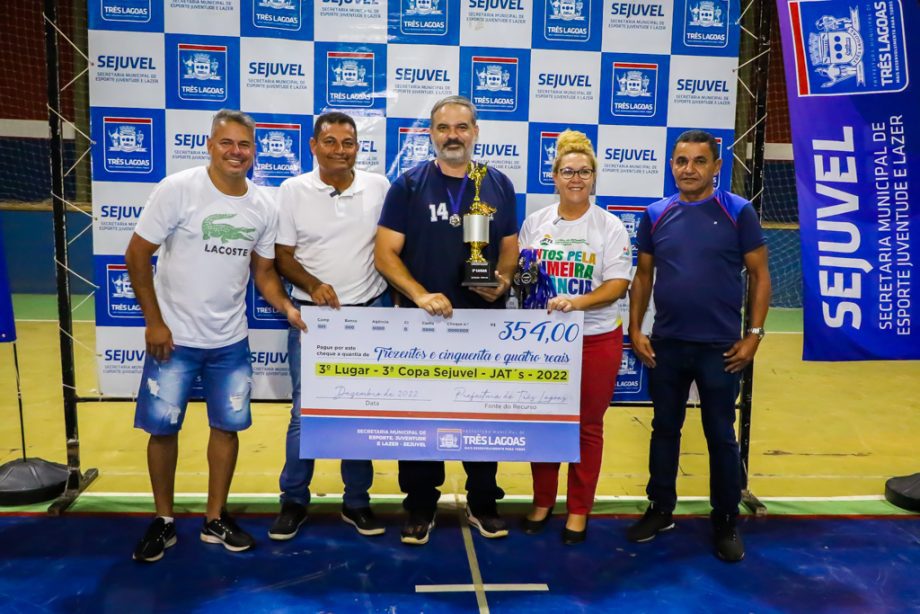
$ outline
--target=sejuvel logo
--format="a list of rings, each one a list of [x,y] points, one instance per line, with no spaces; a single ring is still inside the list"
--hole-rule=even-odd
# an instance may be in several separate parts
[[[178,48],[179,74],[179,98],[183,100],[200,101],[223,101],[227,99],[228,90],[227,77],[227,47],[216,45],[202,45],[179,43]]]
[[[855,2],[845,9],[829,2],[791,2],[789,6],[799,96],[861,94],[900,91],[907,87],[908,79],[906,43],[901,5],[898,0],[864,0]]]
[[[285,179],[299,175],[301,171],[300,153],[301,133],[301,126],[296,124],[268,123],[256,122],[256,133],[257,150],[253,168],[253,180],[259,185],[279,186]]]
[[[286,352],[258,351],[250,351],[250,360],[253,365],[264,367],[269,367],[273,365],[285,365],[288,361],[288,353]]]
[[[105,21],[140,23],[146,23],[150,21],[152,12],[151,0],[101,0],[101,18]]]
[[[277,29],[288,31],[300,31],[302,24],[302,0],[255,0],[253,4],[253,26],[258,28]]]
[[[587,41],[590,37],[590,24],[591,0],[544,0],[545,23],[544,28],[544,36],[546,40],[563,41]]]
[[[134,224],[144,208],[142,205],[121,205],[113,204],[111,205],[102,205],[100,209],[100,218],[116,222],[123,221],[128,221]]]
[[[108,294],[107,312],[109,317],[122,319],[127,318],[143,318],[143,314],[135,296],[128,272],[126,264],[106,264],[106,271]]]
[[[447,0],[401,0],[400,28],[402,34],[412,35],[444,36],[448,31],[448,19],[446,13],[439,6]]]
[[[374,84],[374,67],[375,57],[373,52],[341,52],[329,51],[327,55],[327,103],[331,106],[358,107],[369,107],[373,106]]]
[[[688,46],[705,47],[724,47],[728,46],[729,30],[729,0],[685,0],[686,6],[684,18],[684,44]]]
[[[471,60],[474,97],[473,101],[480,110],[497,111],[514,111],[517,106],[518,66],[518,59],[513,57],[495,57],[473,56]]]
[[[614,90],[611,100],[611,111],[612,115],[640,117],[653,117],[656,113],[656,107],[658,76],[658,65],[653,63],[639,63],[613,62],[613,84]]]
[[[398,175],[434,157],[431,147],[428,128],[414,127],[400,127],[398,131],[398,142],[399,146],[398,161]]]
[[[543,185],[550,186],[554,186],[553,175],[553,165],[555,160],[557,148],[557,139],[560,133],[556,132],[540,131],[540,158],[539,183]]]
[[[103,126],[106,144],[105,148],[104,167],[106,171],[113,173],[149,173],[153,171],[152,138],[153,119],[149,118],[133,118],[103,117]]]

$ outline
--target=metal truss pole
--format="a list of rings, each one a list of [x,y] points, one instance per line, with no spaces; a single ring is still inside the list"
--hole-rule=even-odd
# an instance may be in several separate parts
[[[58,19],[56,0],[44,0],[44,23],[47,69],[47,95],[49,115],[50,141],[51,189],[53,210],[54,246],[58,304],[59,332],[68,475],[65,489],[62,495],[52,503],[48,510],[50,515],[58,515],[65,511],[99,474],[95,469],[87,470],[85,474],[81,472],[77,412],[77,399],[73,345],[72,309],[70,295],[69,265],[64,192],[64,176],[61,102],[59,76],[59,55],[58,34],[56,26]]]

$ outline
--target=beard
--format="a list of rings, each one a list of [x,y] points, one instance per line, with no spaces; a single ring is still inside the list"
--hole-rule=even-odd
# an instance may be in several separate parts
[[[453,165],[464,163],[468,160],[468,155],[469,151],[465,145],[460,144],[460,147],[453,147],[449,148],[446,146],[438,150],[437,155],[438,159],[446,163]]]

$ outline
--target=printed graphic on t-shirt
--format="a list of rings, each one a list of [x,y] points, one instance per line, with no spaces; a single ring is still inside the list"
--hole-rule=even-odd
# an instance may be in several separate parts
[[[597,253],[588,249],[587,241],[583,239],[559,239],[549,246],[538,249],[538,257],[544,262],[547,274],[551,276],[557,294],[564,295],[582,295],[590,293],[594,287],[592,279],[597,261]],[[541,245],[548,245],[547,238],[551,239],[548,234],[540,241]]]
[[[249,248],[231,247],[224,247],[228,242],[237,240],[254,241],[252,233],[256,232],[256,228],[232,225],[227,221],[235,218],[237,214],[214,214],[205,218],[202,222],[202,238],[206,241],[219,238],[221,245],[206,243],[204,247],[204,252],[233,256],[249,256]]]

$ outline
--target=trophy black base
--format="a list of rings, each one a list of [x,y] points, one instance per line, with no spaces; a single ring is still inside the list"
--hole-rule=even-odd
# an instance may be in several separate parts
[[[479,263],[473,262],[465,262],[465,269],[464,280],[461,285],[464,287],[498,287],[501,283],[496,279],[494,268],[490,263],[486,262]]]

